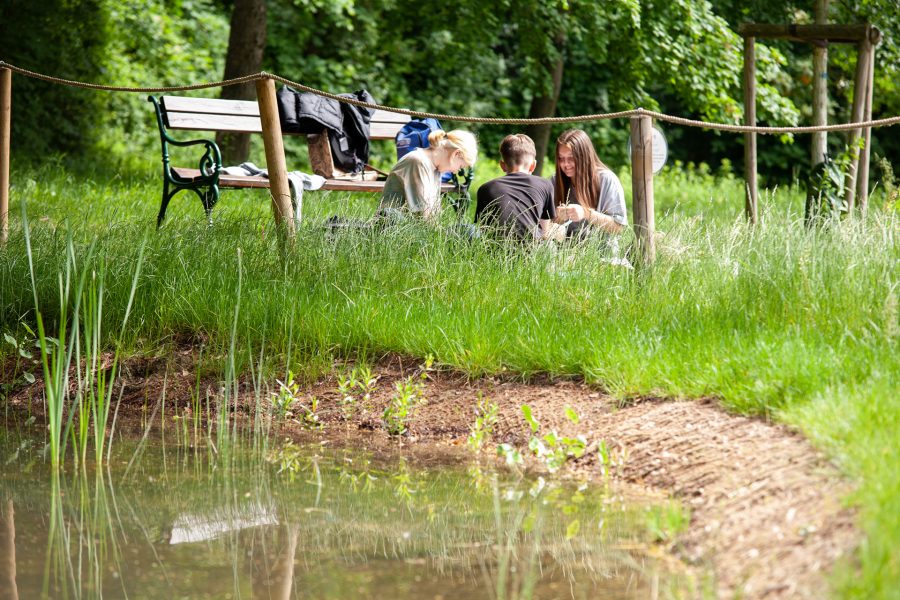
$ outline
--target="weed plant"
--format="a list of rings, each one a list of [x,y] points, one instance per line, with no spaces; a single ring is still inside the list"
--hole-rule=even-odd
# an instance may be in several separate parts
[[[498,419],[499,406],[494,402],[483,397],[479,391],[479,398],[476,410],[475,420],[470,428],[470,432],[467,438],[467,444],[473,451],[477,452],[481,450],[486,441],[490,440],[495,425]]]
[[[592,244],[531,249],[511,248],[487,239],[465,242],[443,228],[412,224],[378,232],[364,229],[332,235],[320,224],[332,214],[359,219],[373,214],[375,199],[366,195],[310,194],[305,200],[306,219],[292,247],[280,252],[263,193],[226,193],[209,229],[196,199],[177,196],[164,229],[148,236],[133,301],[129,301],[141,241],[153,227],[159,189],[156,177],[108,183],[73,179],[64,173],[41,171],[15,176],[12,204],[25,201],[32,224],[29,261],[22,224],[14,218],[9,245],[0,252],[0,328],[18,341],[38,325],[36,303],[48,331],[58,331],[76,315],[58,285],[73,257],[104,264],[103,320],[118,323],[131,316],[119,337],[107,326],[100,345],[132,354],[142,348],[168,347],[187,331],[209,339],[210,356],[238,356],[230,372],[235,379],[252,362],[231,346],[264,349],[267,365],[290,364],[299,378],[331,370],[334,360],[364,358],[387,352],[426,357],[474,376],[502,373],[578,376],[622,398],[643,394],[686,398],[715,396],[729,409],[795,423],[860,481],[856,499],[869,540],[861,547],[859,567],[839,584],[848,596],[888,597],[900,584],[895,541],[900,538],[900,436],[898,296],[900,285],[897,213],[874,197],[866,221],[846,220],[838,227],[809,230],[803,226],[802,195],[793,190],[772,190],[761,195],[760,225],[750,228],[742,221],[743,189],[739,179],[700,174],[663,174],[657,181],[658,262],[651,268],[630,271],[605,264]]]

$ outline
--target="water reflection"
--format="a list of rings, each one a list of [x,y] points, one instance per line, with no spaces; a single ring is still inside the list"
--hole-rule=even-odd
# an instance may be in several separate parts
[[[121,441],[109,470],[52,476],[44,464],[20,453],[1,477],[0,598],[160,598],[379,598],[494,598],[500,600],[539,598],[656,598],[682,594],[691,583],[676,573],[664,573],[660,584],[660,565],[650,557],[647,518],[660,508],[624,503],[610,490],[509,477],[484,469],[424,469],[347,452],[322,453],[295,445],[292,470],[279,472],[279,463],[259,454],[236,452],[227,470],[201,456],[168,452],[150,445],[125,478],[121,474],[131,458]],[[0,436],[0,459],[5,461],[19,445]]]
[[[2,593],[0,597],[12,600],[18,598],[18,592],[16,582],[16,560],[14,503],[11,497],[7,497],[4,502],[0,516],[0,589]]]

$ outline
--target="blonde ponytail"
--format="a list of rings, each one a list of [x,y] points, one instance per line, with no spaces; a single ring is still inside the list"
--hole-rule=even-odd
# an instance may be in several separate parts
[[[441,129],[436,129],[431,132],[428,137],[429,146],[438,148],[447,137],[447,132]]]
[[[429,134],[429,142],[430,146],[436,149],[441,148],[446,148],[460,151],[467,166],[471,166],[475,164],[478,152],[477,141],[475,137],[472,133],[461,130],[452,130],[448,132],[441,130],[436,130]]]

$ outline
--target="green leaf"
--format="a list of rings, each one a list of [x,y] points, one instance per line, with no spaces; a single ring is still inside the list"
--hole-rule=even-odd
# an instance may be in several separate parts
[[[576,519],[571,522],[568,526],[566,532],[566,539],[570,540],[575,537],[578,533],[580,529],[580,521]]]
[[[18,345],[17,340],[7,333],[4,333],[4,339],[10,344],[14,347],[18,347]]]
[[[27,383],[32,384],[35,382],[35,378],[31,373],[27,372],[25,372],[24,374],[23,372],[23,377],[26,381]]]
[[[536,433],[540,426],[539,424],[533,416],[532,410],[528,404],[522,404],[521,409],[522,413],[526,421],[529,425],[531,429],[532,433]]]
[[[568,406],[565,406],[565,415],[572,423],[577,425],[580,421],[580,417],[575,410]]]

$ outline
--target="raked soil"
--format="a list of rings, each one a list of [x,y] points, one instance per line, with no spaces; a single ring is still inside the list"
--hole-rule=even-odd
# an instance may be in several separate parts
[[[300,400],[318,397],[321,428],[311,433],[297,424],[287,424],[282,433],[308,439],[311,434],[334,445],[363,443],[372,448],[403,446],[403,452],[413,457],[442,455],[454,462],[472,457],[466,443],[480,397],[498,404],[498,419],[480,460],[496,460],[492,450],[501,442],[517,445],[524,453],[531,433],[519,407],[529,404],[544,433],[552,429],[566,436],[584,435],[590,448],[581,459],[568,461],[561,475],[599,480],[603,473],[596,449],[602,439],[613,456],[612,477],[677,498],[690,510],[690,526],[667,550],[687,565],[712,572],[718,598],[828,598],[829,574],[839,558],[852,559],[853,550],[861,541],[852,510],[842,504],[851,486],[801,435],[784,426],[728,413],[713,399],[682,401],[641,398],[622,403],[585,384],[568,380],[493,378],[469,379],[455,372],[433,370],[420,379],[420,362],[393,356],[382,359],[372,371],[378,378],[368,409],[358,406],[347,419],[341,410],[337,379],[334,375],[301,384]],[[140,358],[126,362],[119,420],[133,424],[159,407],[164,380],[166,412],[183,414],[196,387],[195,351],[182,349],[165,358]],[[395,391],[395,383],[411,376],[423,383],[423,402],[412,414],[408,434],[399,439],[387,435],[381,424],[381,412]],[[10,399],[13,406],[40,405],[42,381],[16,390]],[[220,393],[220,382],[204,377],[199,384],[203,395]],[[576,426],[565,416],[565,407],[571,407],[581,418]],[[247,412],[254,395],[249,391],[242,396],[242,409]],[[533,459],[527,468],[541,469]]]

